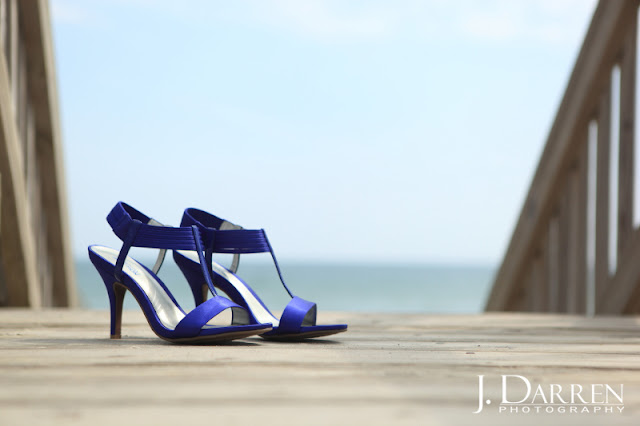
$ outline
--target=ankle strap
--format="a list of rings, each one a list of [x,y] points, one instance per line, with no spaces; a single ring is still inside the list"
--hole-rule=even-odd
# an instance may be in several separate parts
[[[120,282],[123,278],[123,267],[129,251],[131,247],[156,248],[161,250],[152,272],[157,273],[162,263],[166,249],[197,251],[203,265],[205,279],[215,295],[215,290],[209,274],[204,264],[204,243],[200,232],[197,226],[183,227],[178,228],[165,226],[123,202],[118,202],[107,216],[107,220],[114,232],[123,242],[114,270],[115,278]]]
[[[124,202],[120,202],[116,204],[107,217],[107,220],[111,226],[114,233],[124,242],[129,242],[132,246],[139,247],[165,249],[190,250],[196,250],[196,242],[194,238],[192,227],[182,227],[178,228],[165,226],[140,212]],[[201,238],[199,243],[202,244]]]

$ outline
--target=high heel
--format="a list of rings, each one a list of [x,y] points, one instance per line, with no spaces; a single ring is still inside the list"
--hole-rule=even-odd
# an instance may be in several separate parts
[[[205,343],[231,340],[267,332],[271,329],[271,323],[256,323],[246,309],[224,297],[217,295],[207,268],[203,267],[200,276],[214,296],[188,313],[182,310],[173,296],[156,274],[160,268],[167,249],[183,249],[192,251],[204,259],[203,247],[208,243],[202,236],[196,227],[185,227],[177,228],[162,226],[127,204],[119,202],[106,217],[114,232],[124,242],[120,252],[104,246],[93,245],[88,248],[90,259],[104,282],[110,302],[110,335],[112,339],[121,339],[121,329],[123,301],[127,291],[131,292],[136,299],[154,333],[163,339],[175,343]],[[149,269],[127,255],[131,247],[141,247],[161,249],[160,255],[153,269]],[[231,315],[230,324],[217,324],[221,317]]]
[[[110,274],[104,271],[98,270],[98,271],[104,282],[106,287],[110,302],[110,339],[121,339],[121,322],[124,298],[126,293],[126,288],[121,284],[110,277]]]
[[[264,339],[283,340],[297,340],[306,338],[326,336],[347,331],[347,324],[316,325],[316,304],[294,296],[285,283],[273,251],[263,230],[247,230],[201,210],[188,207],[183,214],[181,226],[196,226],[202,234],[206,234],[209,243],[205,249],[204,261],[216,287],[222,290],[231,300],[247,309],[254,322],[270,322],[274,329],[261,335]],[[263,302],[247,284],[235,274],[238,267],[240,254],[270,252],[281,282],[291,298],[279,319],[272,314]],[[206,302],[207,292],[201,291],[206,288],[206,276],[203,272],[202,257],[190,250],[173,250],[173,258],[185,276],[191,288],[197,306]],[[233,262],[229,269],[213,261],[212,256],[213,252],[234,254]]]

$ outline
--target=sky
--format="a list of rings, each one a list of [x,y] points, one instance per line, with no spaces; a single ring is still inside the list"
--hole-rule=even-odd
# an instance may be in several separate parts
[[[88,244],[120,245],[104,218],[120,199],[165,224],[177,226],[185,207],[198,207],[248,228],[264,228],[279,258],[301,261],[472,264],[498,266],[506,249],[596,3],[592,0],[462,0],[458,1],[294,0],[190,1],[150,0],[50,0],[53,27],[73,254],[84,259]]]

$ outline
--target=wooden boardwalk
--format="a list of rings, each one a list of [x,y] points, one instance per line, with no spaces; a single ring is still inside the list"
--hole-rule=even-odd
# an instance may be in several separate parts
[[[303,343],[276,343],[254,338],[219,346],[176,346],[154,338],[140,312],[125,312],[122,340],[108,340],[108,314],[102,311],[1,309],[0,314],[0,425],[37,424],[161,424],[272,425],[306,424],[383,425],[408,424],[438,425],[459,424],[549,425],[640,424],[640,317],[592,318],[544,314],[421,315],[327,314],[321,320],[348,322],[351,330],[332,339]],[[571,384],[581,384],[589,413],[572,414],[568,403],[565,413],[558,413],[560,405],[552,405],[553,414],[529,412],[501,413],[501,375],[520,375],[533,386],[528,403],[539,383],[548,400],[551,383],[564,387],[559,395],[567,400]],[[619,405],[610,405],[614,413],[594,412],[592,389],[596,389],[596,402],[604,398],[605,383],[618,393],[623,384],[623,412],[619,414]],[[508,377],[509,399],[514,402],[527,394],[523,379]],[[484,398],[494,401],[477,415],[479,374],[484,376]],[[612,394],[609,403],[619,402]]]

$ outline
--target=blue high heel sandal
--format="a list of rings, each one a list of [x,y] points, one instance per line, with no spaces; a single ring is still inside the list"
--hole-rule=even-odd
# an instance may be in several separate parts
[[[204,343],[226,341],[263,333],[271,329],[271,323],[256,323],[246,309],[221,296],[216,295],[212,280],[206,267],[201,268],[201,277],[215,296],[200,305],[187,314],[183,311],[162,281],[156,275],[161,266],[167,249],[182,250],[189,250],[204,261],[204,251],[202,247],[210,244],[200,233],[198,227],[166,227],[123,202],[119,202],[108,215],[107,219],[114,232],[124,242],[120,252],[104,246],[94,245],[88,247],[90,259],[104,281],[110,301],[111,315],[111,339],[121,338],[121,324],[123,300],[127,290],[133,294],[143,311],[150,326],[158,337],[173,343]],[[161,249],[157,262],[151,270],[127,255],[131,247],[141,247]],[[228,323],[229,312],[231,316],[231,324],[221,325],[219,320],[224,316]]]
[[[185,210],[181,223],[182,227],[197,226],[210,243],[205,249],[204,260],[216,286],[226,293],[229,298],[249,311],[252,321],[260,323],[267,322],[273,324],[273,330],[260,335],[265,339],[280,340],[294,340],[325,336],[347,331],[347,324],[323,325],[316,325],[316,304],[294,296],[285,283],[273,251],[263,230],[248,230],[193,207]],[[235,274],[239,263],[239,254],[244,253],[262,253],[269,252],[272,257],[282,284],[292,298],[285,308],[280,318],[276,318],[248,285]],[[178,249],[173,252],[174,259],[189,282],[196,304],[206,303],[209,287],[202,264],[203,260],[196,252]],[[212,260],[212,254],[214,253],[234,253],[232,266],[228,269]]]

